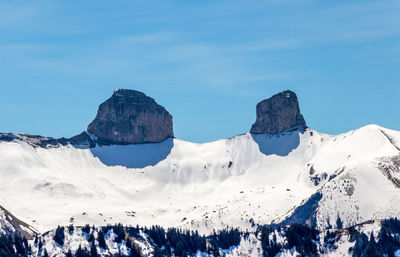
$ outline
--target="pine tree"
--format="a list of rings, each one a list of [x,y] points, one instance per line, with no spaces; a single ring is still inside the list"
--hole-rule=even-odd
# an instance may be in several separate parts
[[[16,235],[15,237],[14,235],[14,244],[18,255],[23,256],[24,256],[26,252],[25,249],[24,245],[20,237]]]
[[[261,243],[264,254],[264,256],[268,256],[268,249],[270,244],[269,241],[269,232],[266,227],[262,227],[261,232]]]
[[[69,234],[72,235],[74,232],[74,227],[71,223],[68,227]]]
[[[141,255],[139,250],[134,244],[131,249],[130,256],[131,257],[141,257]]]
[[[155,246],[153,253],[153,257],[163,257],[164,255],[161,250],[158,246]]]
[[[79,247],[77,251],[75,253],[75,257],[85,257],[85,252],[82,248],[80,244]]]
[[[371,233],[370,239],[365,249],[365,252],[366,256],[384,256],[380,252],[377,246],[374,236],[372,232]]]
[[[66,257],[73,257],[71,250],[69,249],[66,255]]]
[[[184,245],[182,241],[180,240],[176,245],[176,247],[174,251],[174,253],[178,256],[183,256],[184,252]]]
[[[125,232],[123,227],[122,224],[117,224],[113,227],[113,231],[116,236],[117,236],[115,240],[117,243],[121,243],[123,239],[124,241],[125,239]]]
[[[27,247],[28,249],[29,245],[27,240],[24,236],[22,240],[23,242],[23,244],[26,249]]]
[[[57,243],[62,247],[64,244],[65,235],[64,234],[64,227],[60,226],[58,226],[55,232],[54,239],[55,242]]]
[[[90,244],[94,244],[95,240],[94,234],[92,232],[89,236],[88,241]]]
[[[132,247],[132,243],[130,238],[128,237],[125,244],[127,248],[131,249]]]
[[[90,233],[90,229],[91,229],[89,225],[87,224],[82,228],[82,232],[87,233],[85,234],[89,234]]]
[[[343,229],[343,224],[339,215],[337,217],[336,224],[336,228],[339,229]]]
[[[38,249],[41,250],[43,246],[42,240],[40,238],[39,240]]]
[[[107,249],[107,246],[105,240],[103,231],[99,231],[98,235],[98,239],[99,247],[103,249]]]
[[[91,257],[97,257],[98,256],[97,251],[97,249],[93,241],[93,244],[91,246],[90,253]]]

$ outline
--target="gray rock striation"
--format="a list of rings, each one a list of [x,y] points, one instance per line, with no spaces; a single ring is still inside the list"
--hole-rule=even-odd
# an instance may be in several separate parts
[[[110,144],[128,144],[151,143],[157,143],[174,136],[173,131],[173,126],[172,117],[166,109],[160,105],[156,103],[154,99],[141,92],[135,90],[121,89],[117,89],[111,97],[99,106],[98,112],[95,118],[89,125],[87,129],[88,135],[84,133],[72,138],[78,141],[90,139],[99,143]]]
[[[307,127],[304,119],[300,111],[298,99],[295,93],[291,91],[287,90],[275,95],[268,99],[262,101],[257,104],[256,109],[256,122],[252,125],[250,133],[257,134],[277,134],[281,133],[285,131],[298,129],[303,130]]]

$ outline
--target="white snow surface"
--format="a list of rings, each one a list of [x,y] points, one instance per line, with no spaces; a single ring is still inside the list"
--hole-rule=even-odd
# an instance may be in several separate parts
[[[374,125],[370,125],[338,136],[326,135],[308,128],[304,133],[288,132],[277,135],[253,135],[249,133],[209,143],[198,144],[176,139],[169,139],[157,144],[99,146],[92,149],[80,149],[70,145],[46,148],[34,147],[22,141],[0,142],[0,204],[20,219],[42,232],[52,229],[59,225],[75,225],[94,224],[98,226],[120,222],[127,225],[150,225],[157,224],[167,227],[179,227],[196,229],[203,233],[228,226],[252,229],[250,220],[262,224],[278,221],[289,214],[302,202],[318,191],[323,194],[316,211],[317,223],[321,228],[334,223],[338,214],[346,226],[372,219],[400,216],[400,190],[379,167],[382,162],[392,165],[389,174],[393,178],[400,178],[400,169],[389,160],[400,155],[400,133]]]
[[[37,232],[36,230],[27,224],[24,223],[19,220],[11,214],[1,206],[0,207],[0,235],[9,234],[21,233],[24,236],[29,238],[35,235]]]

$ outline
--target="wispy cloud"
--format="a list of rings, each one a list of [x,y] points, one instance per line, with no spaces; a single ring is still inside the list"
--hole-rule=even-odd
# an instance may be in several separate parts
[[[108,11],[120,30],[113,32],[116,27],[108,28],[108,32],[102,35],[101,25],[107,26],[107,18],[102,17],[108,10],[101,10],[96,14],[87,9],[87,16],[60,14],[60,5],[42,2],[40,6],[2,5],[0,19],[5,27],[10,28],[11,24],[33,22],[26,30],[27,34],[24,38],[24,28],[20,27],[18,37],[11,37],[4,41],[0,40],[0,53],[3,67],[13,65],[26,72],[52,72],[60,75],[116,78],[132,82],[155,81],[164,82],[168,80],[194,86],[199,85],[237,89],[243,85],[265,81],[285,80],[311,72],[306,68],[276,64],[277,54],[315,47],[336,44],[356,44],[398,36],[400,32],[399,22],[400,8],[398,1],[327,4],[327,8],[315,8],[316,3],[312,1],[256,1],[252,4],[242,1],[226,1],[176,5],[166,4],[152,8],[145,4],[117,12]],[[136,30],[138,20],[149,22],[150,26],[145,30]],[[95,25],[97,19],[101,21],[99,26]],[[51,15],[53,9],[56,13],[57,17]],[[170,13],[164,11],[171,7]],[[42,5],[48,7],[41,10]],[[190,25],[183,24],[190,21]]]

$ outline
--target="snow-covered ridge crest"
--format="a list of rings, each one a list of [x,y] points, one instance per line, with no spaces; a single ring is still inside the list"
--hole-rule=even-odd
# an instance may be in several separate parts
[[[99,111],[96,118],[101,124],[116,114],[148,113],[156,111],[147,117],[156,117],[158,122],[168,124],[168,136],[161,141],[133,144],[125,138],[119,138],[116,143],[91,132],[84,132],[70,139],[57,139],[17,134],[0,134],[0,204],[17,216],[42,232],[52,229],[58,225],[77,225],[94,224],[99,226],[118,222],[129,225],[150,225],[159,224],[165,227],[182,227],[196,229],[203,233],[208,233],[213,229],[233,226],[252,230],[255,224],[286,223],[295,222],[313,224],[321,228],[330,227],[339,215],[345,227],[369,220],[400,216],[399,182],[400,178],[400,132],[371,125],[336,136],[323,134],[307,127],[299,108],[297,97],[292,91],[285,91],[261,102],[257,107],[257,119],[252,131],[230,138],[202,144],[194,143],[174,138],[172,132],[172,118],[166,110],[151,98],[138,91],[123,89],[122,102],[119,96],[113,96],[102,105],[105,112]],[[114,126],[114,132],[120,132],[119,122],[125,123],[120,119]],[[157,110],[162,110],[167,120],[157,116]],[[130,101],[137,101],[144,104],[136,105]],[[144,136],[144,130],[137,135]],[[129,105],[129,113],[124,113]],[[151,121],[147,126],[152,127]]]
[[[170,139],[154,144],[114,145],[80,149],[69,145],[52,148],[35,148],[23,141],[5,142],[0,143],[0,176],[3,182],[0,188],[0,203],[20,218],[42,231],[49,230],[60,224],[83,225],[87,223],[99,225],[118,222],[125,224],[176,226],[197,229],[204,233],[216,228],[235,225],[245,229],[251,229],[252,223],[267,224],[281,220],[291,215],[300,204],[319,191],[322,195],[313,213],[316,225],[323,227],[333,223],[337,216],[341,217],[345,226],[356,224],[366,220],[400,215],[399,191],[377,165],[377,160],[398,156],[399,152],[392,142],[400,142],[400,133],[374,125],[370,125],[338,136],[331,136],[312,130],[286,132],[278,135],[253,134],[248,133],[231,138],[203,144],[197,144],[178,139]]]

